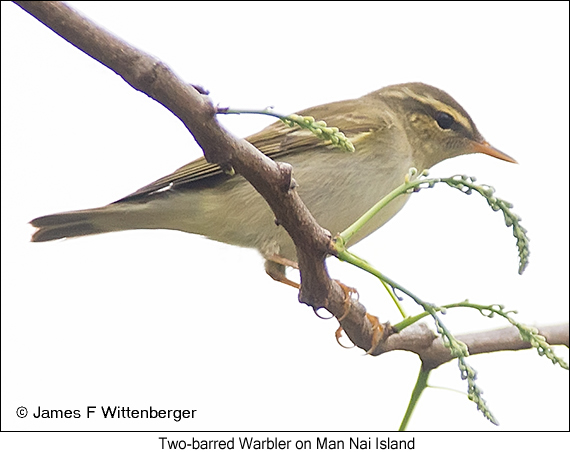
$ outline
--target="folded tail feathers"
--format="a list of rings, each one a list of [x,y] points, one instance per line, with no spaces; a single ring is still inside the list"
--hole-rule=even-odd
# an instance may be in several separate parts
[[[90,211],[76,211],[56,214],[39,217],[29,222],[32,226],[38,228],[33,235],[31,239],[32,242],[42,242],[66,238],[96,234],[110,231],[109,230],[98,227],[93,220],[97,215]]]

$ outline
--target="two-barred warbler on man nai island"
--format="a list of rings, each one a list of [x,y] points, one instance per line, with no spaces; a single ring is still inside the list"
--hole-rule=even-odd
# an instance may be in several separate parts
[[[481,153],[509,162],[517,161],[487,143],[466,111],[448,94],[434,87],[421,83],[407,83],[385,87],[356,99],[330,103],[306,109],[297,114],[316,118],[340,129],[354,145],[355,152],[347,152],[303,129],[293,128],[279,121],[245,139],[274,160],[287,162],[292,165],[299,195],[319,224],[334,234],[344,230],[378,201],[401,184],[409,168],[428,169],[446,159],[466,154]],[[276,225],[272,211],[265,201],[242,176],[225,174],[217,165],[209,164],[202,156],[164,177],[107,206],[43,216],[30,221],[36,229],[31,241],[40,242],[72,237],[135,229],[172,229],[200,235],[225,243],[257,249],[266,260],[266,272],[275,279],[286,282],[285,272],[286,264],[297,261],[295,246],[283,227]],[[350,241],[355,244],[383,225],[399,211],[408,199],[407,195],[396,198],[367,223]]]

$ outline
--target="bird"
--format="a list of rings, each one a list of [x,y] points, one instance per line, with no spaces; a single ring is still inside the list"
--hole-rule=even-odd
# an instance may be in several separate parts
[[[485,140],[466,111],[447,92],[423,83],[415,82],[387,86],[358,98],[325,104],[300,111],[297,115],[314,117],[340,129],[354,146],[354,152],[347,152],[305,130],[278,121],[245,139],[273,160],[291,164],[299,195],[317,222],[333,234],[343,231],[378,201],[402,183],[410,168],[427,170],[443,160],[466,154],[480,153],[508,162],[517,163],[513,158],[493,147]],[[257,249],[265,260],[265,270],[275,280],[287,283],[286,268],[295,264],[297,258],[295,246],[285,229],[276,223],[273,213],[261,195],[239,174],[231,174],[201,157],[169,174],[106,206],[47,215],[33,219],[30,223],[36,229],[31,240],[38,242],[135,229],[168,229],[201,235],[213,240],[239,246]],[[371,234],[398,213],[410,196],[404,195],[397,198],[383,209],[352,238],[351,246]]]

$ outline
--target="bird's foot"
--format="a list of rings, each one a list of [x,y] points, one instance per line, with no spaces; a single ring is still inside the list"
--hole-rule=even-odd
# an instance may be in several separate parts
[[[274,280],[298,289],[300,288],[300,284],[291,280],[287,277],[285,272],[287,266],[298,270],[298,264],[291,260],[285,258],[276,254],[275,254],[270,257],[266,258],[265,267],[266,273]]]
[[[372,326],[372,343],[371,347],[367,350],[366,354],[371,354],[376,348],[383,338],[384,334],[384,328],[380,322],[378,317],[375,316],[368,313],[366,313],[366,317]]]

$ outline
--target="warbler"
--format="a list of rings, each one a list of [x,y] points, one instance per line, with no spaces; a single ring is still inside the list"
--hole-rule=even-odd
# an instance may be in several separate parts
[[[278,121],[246,139],[258,149],[275,160],[291,163],[299,195],[319,224],[333,233],[343,231],[378,201],[402,183],[409,168],[427,169],[446,159],[466,154],[481,153],[509,162],[516,161],[487,143],[468,114],[450,95],[434,87],[421,83],[404,83],[383,88],[355,99],[330,103],[306,109],[297,114],[311,117],[339,128],[354,145],[355,152],[347,152],[303,129],[292,127]],[[30,222],[36,229],[31,241],[41,242],[65,238],[136,229],[170,229],[201,235],[224,243],[257,249],[266,260],[265,269],[274,279],[286,282],[285,271],[287,263],[296,261],[295,246],[286,231],[274,222],[274,215],[265,201],[242,176],[228,174],[202,157],[121,199],[103,207],[61,213],[39,217]],[[352,238],[351,244],[357,243],[387,222],[403,207],[409,196],[400,196],[379,213]]]

